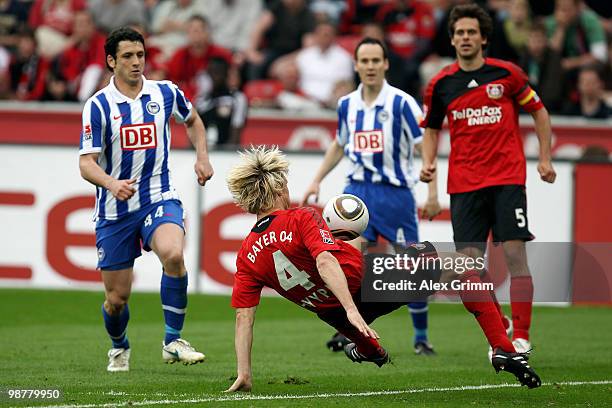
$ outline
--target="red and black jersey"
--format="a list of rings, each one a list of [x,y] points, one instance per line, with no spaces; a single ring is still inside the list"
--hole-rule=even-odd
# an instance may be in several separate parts
[[[341,307],[340,303],[323,281],[316,267],[316,257],[324,251],[330,251],[337,259],[346,277],[350,293],[355,294],[359,290],[363,273],[362,268],[363,263],[361,252],[345,242],[334,239],[327,225],[317,211],[309,207],[277,211],[259,220],[243,242],[236,261],[237,271],[235,275],[232,297],[232,306],[236,308],[248,308],[259,304],[261,292],[264,286],[272,288],[285,298],[303,307],[316,312],[330,308]]]
[[[462,71],[457,62],[442,70],[429,84],[425,94],[424,105],[425,117],[420,126],[440,130],[446,115],[451,138],[451,147],[448,176],[448,193],[452,194],[477,190],[485,187],[499,185],[525,184],[526,176],[526,168],[521,136],[519,131],[518,116],[520,106],[529,113],[543,108],[543,104],[528,82],[528,78],[520,68],[509,62],[486,57],[484,66],[474,71]]]

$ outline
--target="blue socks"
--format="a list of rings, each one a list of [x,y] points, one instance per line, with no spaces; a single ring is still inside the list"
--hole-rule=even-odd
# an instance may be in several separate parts
[[[126,332],[129,319],[129,308],[127,303],[120,314],[113,316],[109,315],[105,309],[103,303],[102,308],[102,313],[106,329],[112,342],[113,348],[123,348],[127,349],[130,347]]]
[[[187,274],[180,278],[168,276],[163,272],[161,282],[161,288],[160,293],[165,322],[165,336],[164,343],[167,344],[179,338],[181,329],[182,331],[186,311],[187,301],[187,291],[188,279]]]
[[[427,302],[411,302],[407,304],[412,317],[413,325],[415,332],[414,340],[414,344],[422,341],[427,342],[428,313],[428,306]]]

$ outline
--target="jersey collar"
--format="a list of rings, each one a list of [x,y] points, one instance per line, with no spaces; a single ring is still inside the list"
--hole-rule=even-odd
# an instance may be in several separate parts
[[[110,94],[114,102],[119,103],[127,102],[129,103],[139,99],[144,95],[151,95],[150,82],[143,75],[143,84],[142,88],[140,92],[134,100],[121,93],[116,87],[114,82],[115,76],[113,75],[110,79],[108,87],[110,91]]]
[[[386,100],[389,89],[391,87],[385,79],[383,85],[372,107],[376,107],[377,106],[381,107],[385,105]],[[359,84],[358,89],[357,87],[357,92],[359,96],[359,102],[362,108],[367,108],[362,96],[363,84]]]

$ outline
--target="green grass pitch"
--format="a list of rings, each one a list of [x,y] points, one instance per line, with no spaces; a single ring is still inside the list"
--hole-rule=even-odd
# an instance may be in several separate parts
[[[493,406],[497,407],[548,406],[612,406],[612,309],[596,307],[538,307],[534,309],[532,338],[535,349],[531,361],[546,385],[536,390],[515,387],[515,378],[507,373],[495,374],[486,357],[487,346],[476,322],[461,305],[435,304],[430,305],[430,337],[439,355],[431,358],[413,356],[411,345],[411,326],[407,308],[377,320],[374,326],[393,359],[393,364],[379,369],[374,364],[353,364],[341,353],[331,353],[323,347],[332,331],[312,314],[280,298],[264,298],[256,317],[253,362],[254,387],[252,393],[229,395],[221,392],[231,384],[235,371],[233,344],[234,318],[228,297],[191,295],[183,336],[207,355],[207,362],[195,366],[167,365],[161,362],[161,343],[163,335],[163,319],[158,295],[135,293],[130,302],[131,319],[128,332],[132,350],[130,373],[106,373],[108,342],[100,313],[102,293],[3,289],[0,293],[0,337],[2,341],[2,356],[0,360],[0,388],[43,389],[60,388],[64,395],[61,401],[9,401],[5,396],[0,399],[0,406],[25,406],[50,405],[82,407],[141,406],[321,406]],[[481,386],[461,390],[465,386]]]

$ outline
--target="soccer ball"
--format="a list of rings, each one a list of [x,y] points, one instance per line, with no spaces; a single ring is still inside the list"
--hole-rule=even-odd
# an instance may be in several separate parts
[[[364,202],[359,198],[350,194],[340,194],[329,200],[323,210],[323,217],[329,227],[331,232],[334,237],[344,241],[352,240],[360,236],[367,227],[369,219],[369,212]]]

